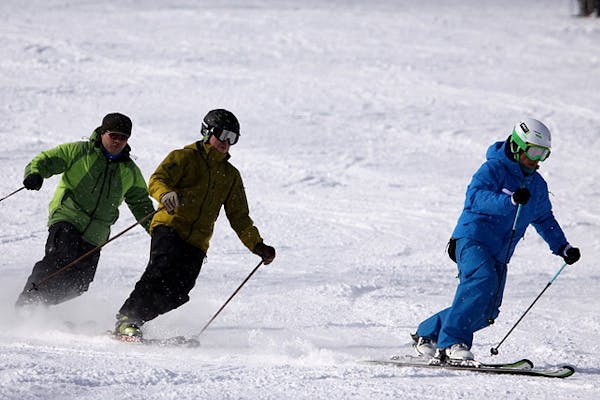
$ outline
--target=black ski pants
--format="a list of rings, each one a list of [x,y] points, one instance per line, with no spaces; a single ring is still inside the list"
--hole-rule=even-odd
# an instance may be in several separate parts
[[[141,324],[178,307],[189,301],[189,293],[194,286],[201,269],[205,254],[202,250],[183,241],[179,236],[176,230],[164,225],[153,228],[149,262],[144,273],[136,284],[134,289],[119,311],[120,316],[127,316],[129,321]]]
[[[101,251],[96,252],[70,267],[47,280],[43,280],[79,257],[96,247],[84,241],[80,232],[71,224],[67,222],[58,222],[49,227],[49,233],[46,244],[44,258],[35,264],[23,290],[19,296],[16,305],[37,304],[55,305],[76,297],[87,291],[95,275]],[[30,290],[35,283],[38,290]]]

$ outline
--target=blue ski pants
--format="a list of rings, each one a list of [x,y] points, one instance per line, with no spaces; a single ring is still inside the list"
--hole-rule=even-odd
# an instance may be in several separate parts
[[[428,338],[436,342],[438,348],[446,348],[457,343],[464,343],[470,348],[472,344],[474,332],[488,326],[490,317],[494,319],[498,316],[503,294],[506,278],[506,268],[503,263],[495,259],[484,246],[477,242],[467,238],[462,238],[457,241],[456,253],[459,275],[459,283],[451,306],[437,313],[420,323],[416,333],[420,336]]]

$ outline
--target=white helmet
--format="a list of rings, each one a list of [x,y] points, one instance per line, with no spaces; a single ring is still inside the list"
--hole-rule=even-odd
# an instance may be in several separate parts
[[[535,153],[529,149],[532,146],[539,149],[535,150],[536,157],[531,159],[537,159],[543,161],[549,156],[551,147],[551,134],[548,128],[543,123],[536,119],[528,118],[521,121],[514,126],[510,138],[511,150],[515,155],[516,159],[520,150],[529,155],[530,152]],[[539,148],[545,149],[545,151],[540,152]]]

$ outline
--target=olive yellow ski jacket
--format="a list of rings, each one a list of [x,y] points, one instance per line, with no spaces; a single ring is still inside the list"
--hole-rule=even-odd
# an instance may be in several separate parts
[[[149,180],[149,194],[160,202],[161,197],[166,193],[174,191],[178,194],[182,205],[176,208],[172,215],[162,208],[154,215],[151,226],[151,230],[160,225],[166,225],[175,229],[184,241],[207,252],[217,218],[223,205],[231,226],[245,246],[251,251],[262,239],[250,216],[244,186],[239,172],[228,160],[230,155],[220,153],[209,145],[199,141],[172,152],[163,160]]]
[[[89,141],[66,143],[40,153],[25,167],[25,176],[35,172],[46,178],[63,173],[50,204],[48,226],[63,220],[73,224],[82,235],[83,240],[95,246],[101,245],[109,238],[110,228],[119,217],[118,207],[125,201],[138,222],[155,210],[148,193],[146,183],[138,167],[129,157],[130,148],[128,144],[120,157],[115,160],[109,160],[102,152],[98,130],[92,133]],[[149,220],[144,227],[149,230]]]

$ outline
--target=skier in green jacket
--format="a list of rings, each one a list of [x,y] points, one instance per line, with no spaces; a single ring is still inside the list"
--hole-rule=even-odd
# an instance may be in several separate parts
[[[89,284],[93,281],[101,251],[96,252],[57,274],[49,277],[54,273],[86,253],[108,240],[111,227],[119,217],[118,207],[125,201],[138,222],[155,210],[149,197],[146,183],[139,169],[129,155],[130,148],[127,143],[131,133],[132,123],[128,117],[119,113],[110,113],[103,118],[102,125],[94,130],[89,140],[63,144],[39,154],[26,166],[23,184],[28,190],[40,190],[44,179],[59,174],[63,174],[49,206],[49,231],[44,258],[35,264],[23,291],[19,296],[16,305],[38,304],[55,305],[76,297],[88,290]],[[142,225],[148,232],[150,219]]]

